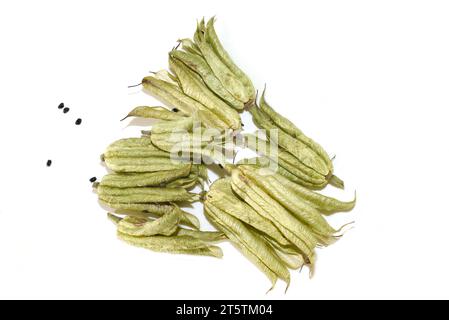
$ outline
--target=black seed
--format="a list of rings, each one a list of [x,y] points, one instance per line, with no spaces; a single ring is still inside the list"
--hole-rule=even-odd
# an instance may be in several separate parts
[[[65,113],[69,112],[70,109],[67,107],[66,107],[63,109],[63,113]]]
[[[58,105],[58,109],[63,109],[64,107],[64,103],[61,103]]]
[[[224,165],[218,164],[221,169],[225,168],[222,166]]]
[[[75,123],[76,125],[80,125],[82,123],[82,119],[78,118]]]
[[[96,177],[92,177],[92,179],[91,177],[89,181],[92,183],[93,183],[98,179]]]
[[[179,109],[175,108],[173,108],[172,111],[175,112],[179,112]]]
[[[47,160],[47,164],[46,162],[47,167],[50,167],[52,164],[52,160]]]

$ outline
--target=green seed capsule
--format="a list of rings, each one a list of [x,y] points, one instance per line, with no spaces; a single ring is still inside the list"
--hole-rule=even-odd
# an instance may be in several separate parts
[[[128,235],[118,232],[117,234],[119,239],[131,245],[147,249],[158,252],[185,254],[209,256],[220,258],[223,256],[221,249],[217,246],[209,245],[202,241],[189,236],[161,236],[137,237]]]

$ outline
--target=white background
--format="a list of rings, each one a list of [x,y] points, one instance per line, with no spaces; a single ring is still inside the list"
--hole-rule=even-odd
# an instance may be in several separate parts
[[[6,1],[0,3],[0,138],[1,144],[0,169],[0,298],[246,298],[250,299],[369,298],[449,298],[448,207],[449,149],[448,145],[449,71],[449,3],[442,1],[171,1]],[[356,227],[334,246],[319,251],[316,276],[310,281],[306,272],[292,274],[292,283],[286,295],[282,282],[268,295],[269,281],[231,245],[223,243],[224,259],[159,254],[128,246],[116,240],[114,228],[97,202],[88,180],[92,176],[101,177],[105,172],[98,159],[107,144],[115,139],[139,134],[140,127],[119,120],[135,105],[155,104],[155,100],[136,89],[127,89],[127,85],[138,83],[151,70],[167,67],[167,54],[178,38],[192,36],[197,17],[217,15],[217,32],[234,59],[248,74],[260,90],[266,82],[268,101],[337,157],[335,161],[336,173],[347,181],[345,192],[327,191],[348,200],[357,189],[358,203],[354,211],[331,219],[334,226],[356,219]],[[71,110],[66,115],[56,108],[63,101]],[[73,125],[77,117],[84,119],[81,126]],[[53,159],[53,167],[46,168],[47,159]],[[195,212],[202,216],[200,206]],[[249,129],[249,118],[244,116]]]

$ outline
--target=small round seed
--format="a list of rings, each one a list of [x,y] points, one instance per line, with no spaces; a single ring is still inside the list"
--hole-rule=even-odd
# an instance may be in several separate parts
[[[93,177],[88,180],[92,183],[96,182],[97,178],[95,177]]]
[[[172,111],[175,112],[179,112],[179,109],[177,108],[173,108]]]
[[[64,103],[61,103],[58,105],[58,109],[63,109],[64,107]]]
[[[63,108],[63,113],[65,113],[69,112],[70,109],[68,107],[64,107],[66,108]]]
[[[47,167],[50,167],[52,164],[52,160],[47,160],[47,164],[46,162]]]
[[[82,123],[82,119],[80,118],[78,118],[75,123],[76,125],[80,125]]]

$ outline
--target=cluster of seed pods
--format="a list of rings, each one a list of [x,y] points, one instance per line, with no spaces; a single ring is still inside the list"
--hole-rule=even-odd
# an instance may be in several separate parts
[[[109,146],[101,157],[107,167],[113,172],[104,176],[100,182],[94,184],[100,203],[115,211],[108,216],[117,224],[117,233],[119,238],[132,245],[146,248],[155,251],[222,257],[221,249],[210,243],[223,240],[224,236],[221,232],[205,232],[199,231],[200,224],[197,217],[181,209],[178,203],[186,203],[200,200],[201,195],[189,191],[199,184],[201,185],[208,179],[206,168],[201,164],[193,164],[187,161],[173,161],[170,157],[170,153],[157,148],[148,137],[122,139],[116,141]]]
[[[100,203],[114,211],[108,216],[117,226],[118,237],[127,243],[155,251],[221,257],[221,249],[214,243],[226,240],[230,241],[265,274],[274,286],[278,278],[290,284],[290,271],[308,266],[313,275],[317,248],[331,245],[342,235],[343,227],[335,229],[326,221],[325,216],[354,209],[355,201],[343,202],[316,192],[330,184],[339,188],[344,188],[343,181],[335,176],[331,159],[320,145],[308,137],[289,120],[276,112],[265,100],[265,91],[257,104],[255,89],[250,79],[232,60],[223,47],[214,29],[214,17],[207,22],[200,20],[192,39],[179,39],[179,46],[169,52],[169,68],[152,74],[142,80],[142,87],[168,107],[138,106],[126,116],[156,119],[150,130],[142,131],[142,137],[118,140],[110,145],[101,158],[112,172],[94,184]],[[231,165],[222,152],[227,137],[241,137],[245,147],[257,152],[258,158],[246,159]],[[218,231],[200,231],[199,218],[181,209],[182,204],[201,200],[204,205],[204,214]],[[266,131],[265,138],[241,133],[242,125],[239,112],[250,111],[257,127]],[[224,166],[226,172],[204,192],[208,179],[206,157]],[[191,192],[197,187],[202,187],[200,193]],[[276,153],[269,152],[276,146]],[[277,170],[272,170],[275,163]]]
[[[355,200],[348,202],[344,202],[320,194],[295,183],[268,168],[254,164],[250,165],[242,164],[235,165],[225,165],[230,177],[219,179],[212,184],[204,202],[205,214],[216,226],[220,230],[240,248],[242,252],[264,272],[274,285],[278,278],[290,283],[290,275],[287,269],[299,269],[304,265],[308,265],[313,275],[315,260],[315,248],[328,246],[333,243],[341,236],[343,227],[336,231],[322,216],[344,211],[351,211],[355,205]]]

